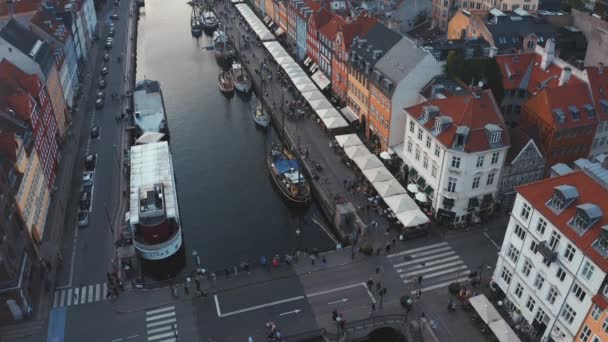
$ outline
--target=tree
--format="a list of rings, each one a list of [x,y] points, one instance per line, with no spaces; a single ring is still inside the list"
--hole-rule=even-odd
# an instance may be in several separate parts
[[[502,80],[502,76],[499,65],[494,58],[466,59],[452,51],[448,55],[446,63],[444,66],[444,72],[449,79],[460,81],[466,84],[471,84],[475,85],[481,81],[484,83],[484,89],[491,89],[497,103],[500,103],[504,94],[504,90]]]
[[[415,27],[425,22],[428,18],[428,14],[426,9],[419,11],[415,16],[413,22],[413,27]]]

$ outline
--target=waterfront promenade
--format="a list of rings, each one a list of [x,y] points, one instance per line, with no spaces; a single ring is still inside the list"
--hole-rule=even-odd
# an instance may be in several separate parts
[[[340,148],[335,146],[334,135],[324,129],[314,113],[299,119],[290,119],[288,113],[288,104],[294,103],[299,93],[294,87],[291,92],[279,78],[280,68],[275,62],[262,44],[256,44],[257,38],[251,30],[247,30],[248,25],[231,3],[222,1],[216,3],[216,9],[221,19],[225,23],[224,28],[235,44],[242,63],[254,82],[254,87],[272,113],[274,123],[278,125],[277,130],[281,130],[280,126],[284,123],[285,137],[291,146],[298,147],[302,154],[302,161],[308,170],[315,170],[314,163],[319,163],[323,170],[317,172],[319,180],[311,179],[315,197],[329,220],[333,220],[336,203],[352,203],[361,219],[367,224],[373,220],[379,223],[379,229],[370,229],[368,237],[374,249],[382,247],[397,237],[397,233],[393,232],[387,233],[388,223],[384,217],[379,215],[374,210],[367,210],[367,196],[356,188],[348,190],[344,181],[353,182],[359,179],[355,167],[348,167],[342,160]],[[247,37],[248,44],[244,44],[243,37]]]

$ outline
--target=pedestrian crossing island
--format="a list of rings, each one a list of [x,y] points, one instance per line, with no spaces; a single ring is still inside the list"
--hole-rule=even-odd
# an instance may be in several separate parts
[[[425,246],[387,255],[387,257],[404,283],[414,289],[410,292],[414,294],[419,290],[426,292],[447,287],[450,283],[457,282],[461,282],[469,279],[470,270],[458,255],[447,242],[443,242]]]

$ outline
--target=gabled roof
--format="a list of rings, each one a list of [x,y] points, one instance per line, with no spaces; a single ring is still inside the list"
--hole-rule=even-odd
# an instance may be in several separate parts
[[[503,86],[505,90],[509,90],[522,88],[523,81],[527,74],[529,75],[530,68],[534,59],[534,53],[524,53],[526,54],[503,55],[496,56],[496,61],[500,68],[503,79]]]
[[[15,15],[31,12],[35,12],[40,6],[40,0],[15,0],[14,3],[14,13]],[[5,16],[9,15],[9,0],[0,0],[0,16]]]
[[[434,132],[436,117],[428,121],[422,125],[443,145],[448,148],[452,148],[457,138],[457,131],[459,127],[468,127],[468,134],[463,149],[464,152],[469,153],[479,152],[510,145],[510,141],[506,126],[504,122],[500,111],[490,90],[482,90],[478,98],[475,94],[470,94],[426,101],[420,104],[405,109],[410,116],[420,121],[425,106],[436,106],[439,110],[439,117],[446,117],[451,118],[452,122],[438,134]],[[490,144],[486,128],[487,125],[494,125],[499,127],[502,131],[499,143],[494,146]]]
[[[541,159],[543,155],[539,147],[530,136],[527,135],[521,128],[517,127],[513,127],[509,129],[508,133],[510,137],[510,147],[506,159],[505,163],[511,163],[515,161],[528,146],[532,146],[535,149]]]
[[[340,27],[347,23],[346,22],[341,16],[335,15],[334,15],[329,22],[328,22],[320,28],[319,32],[332,42],[335,38],[337,33]]]
[[[311,16],[309,23],[311,24],[309,24],[313,29],[318,30],[332,19],[332,15],[330,11],[323,7],[318,10],[315,10]]]
[[[47,75],[54,63],[52,56],[52,52],[49,44],[40,37],[20,24],[15,19],[11,19],[5,27],[0,32],[0,37],[4,38],[9,43],[26,55],[39,64],[42,70]]]
[[[532,62],[530,77],[527,86],[528,91],[533,94],[544,88],[558,87],[559,81],[563,69],[554,63],[551,63],[546,70],[541,69],[542,56],[536,53]],[[567,85],[583,84],[583,81],[572,74],[568,82]]]
[[[370,29],[364,37],[360,37],[357,43],[353,42],[350,50],[356,54],[357,60],[361,60],[362,64],[360,65],[356,62],[351,64],[358,69],[363,70],[365,63],[369,63],[372,68],[382,58],[374,58],[374,51],[381,51],[380,57],[388,52],[403,36],[390,29],[381,22],[376,22]]]
[[[539,18],[531,16],[521,16],[513,14],[512,15],[498,16],[496,24],[487,23],[485,24],[492,37],[497,48],[502,51],[507,50],[511,50],[516,51],[521,50],[523,38],[530,34],[537,35],[539,44],[543,46],[547,39],[556,37],[557,27],[550,24]]]
[[[362,36],[366,35],[369,30],[377,23],[377,19],[373,17],[359,16],[353,22],[344,24],[339,29],[342,33],[342,37],[345,47],[349,49],[353,39],[356,36],[362,37]]]
[[[601,74],[600,71],[600,67],[586,67],[585,69],[588,77],[593,103],[596,108],[596,112],[600,115],[605,119],[608,119],[608,114],[604,113],[604,111],[600,104],[600,100],[608,100],[608,68],[601,65]]]
[[[34,15],[30,21],[31,24],[36,26],[59,41],[65,43],[70,34],[70,30],[62,23],[59,23],[56,19],[51,17],[46,11],[40,10]]]
[[[592,104],[588,89],[586,84],[580,83],[579,84],[567,85],[560,87],[546,88],[539,92],[524,103],[524,107],[532,113],[544,121],[560,129],[576,127],[589,125],[597,121],[597,112],[594,117],[589,117],[585,109],[585,104]],[[575,107],[580,113],[580,117],[576,120],[572,111]],[[559,122],[558,116],[560,109],[564,116],[564,122]]]
[[[518,193],[523,197],[541,214],[549,221],[565,236],[571,241],[589,258],[605,272],[608,272],[608,259],[601,255],[593,246],[596,240],[603,234],[604,230],[602,227],[608,225],[608,216],[604,215],[588,229],[585,233],[581,235],[567,224],[576,214],[578,205],[589,203],[597,205],[602,213],[608,213],[608,190],[599,184],[583,171],[576,171],[565,175],[546,179],[533,183],[521,186],[517,188]],[[554,193],[554,188],[565,184],[573,186],[578,191],[578,199],[558,214],[546,206],[546,204]]]

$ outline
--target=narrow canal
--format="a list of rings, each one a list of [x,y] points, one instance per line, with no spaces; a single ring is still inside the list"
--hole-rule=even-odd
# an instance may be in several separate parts
[[[255,95],[248,99],[238,95],[228,98],[219,93],[217,81],[219,67],[212,50],[203,49],[212,44],[212,39],[205,35],[197,39],[191,36],[189,22],[191,7],[184,1],[147,0],[139,21],[137,49],[137,80],[145,78],[159,80],[163,93],[171,135],[171,147],[176,177],[181,218],[184,231],[188,266],[185,270],[193,270],[192,250],[197,250],[204,267],[215,270],[235,265],[244,260],[254,261],[263,256],[292,252],[296,248],[317,248],[324,251],[336,245],[320,227],[317,221],[329,229],[323,215],[315,204],[305,210],[295,210],[288,207],[272,184],[264,163],[265,146],[269,143],[265,133],[256,128],[248,111],[255,101]],[[301,233],[298,238],[295,231],[300,225]]]

